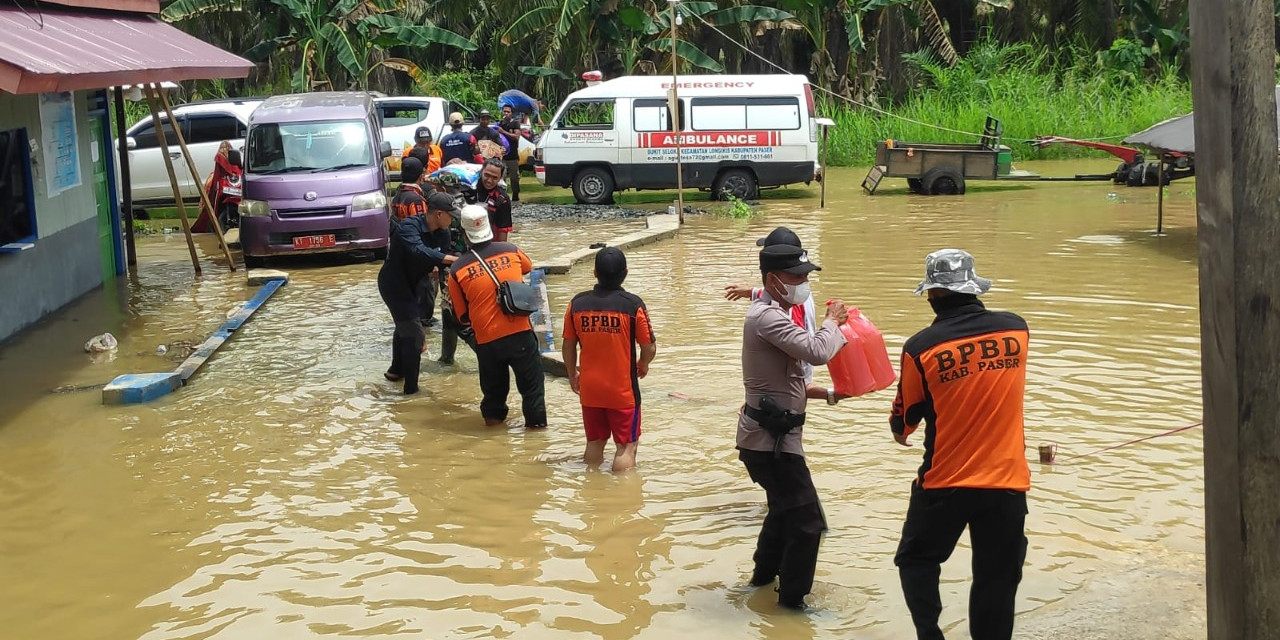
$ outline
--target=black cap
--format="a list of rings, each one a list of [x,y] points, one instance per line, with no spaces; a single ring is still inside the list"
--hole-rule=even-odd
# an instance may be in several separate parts
[[[604,284],[619,286],[625,278],[627,270],[627,261],[623,252],[615,247],[605,247],[596,254],[595,261],[595,273],[598,281]]]
[[[455,198],[451,195],[447,193],[437,191],[430,194],[427,200],[428,210],[439,210],[448,213],[455,218],[460,219],[461,215],[461,211],[457,207]]]
[[[779,244],[764,247],[759,254],[760,268],[762,272],[773,272],[780,271],[796,275],[803,275],[822,268],[808,260],[807,251],[795,245]]]
[[[802,243],[798,236],[788,228],[780,226],[771,231],[767,236],[756,241],[756,245],[765,247],[782,244],[783,245],[790,245],[798,247],[803,247]]]
[[[401,181],[404,183],[417,183],[422,176],[424,169],[423,163],[417,158],[411,156],[403,159],[401,163]]]
[[[422,127],[418,127],[415,131],[414,136],[416,140],[428,140],[432,139],[432,135],[430,129],[424,126]]]

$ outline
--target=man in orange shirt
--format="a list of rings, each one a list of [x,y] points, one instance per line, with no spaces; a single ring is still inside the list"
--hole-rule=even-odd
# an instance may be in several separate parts
[[[595,263],[596,288],[573,297],[565,315],[562,353],[571,387],[580,396],[587,439],[584,461],[592,467],[603,463],[604,450],[611,434],[617,447],[612,469],[616,473],[634,467],[641,426],[639,379],[645,377],[656,354],[655,338],[644,301],[621,288],[627,274],[626,257],[620,249],[609,247],[597,252]],[[639,344],[639,360],[635,353]]]
[[[546,428],[547,422],[544,393],[544,382],[538,343],[528,316],[506,314],[498,301],[499,282],[518,281],[532,270],[532,263],[526,254],[513,244],[495,241],[487,210],[482,205],[468,205],[462,209],[461,224],[471,251],[460,255],[448,274],[448,286],[453,313],[460,324],[473,330],[482,392],[481,412],[487,427],[505,423],[509,409],[506,402],[510,387],[510,373],[514,371],[517,388],[521,395],[526,429]]]
[[[903,349],[899,387],[889,422],[896,442],[909,447],[907,437],[924,421],[924,459],[912,487],[909,506],[895,560],[918,640],[944,640],[937,622],[941,611],[939,588],[940,565],[948,559],[967,525],[970,534],[973,574],[969,607],[970,636],[980,640],[1008,640],[1012,635],[1015,598],[1028,545],[1024,531],[1030,475],[1025,455],[1023,412],[1028,336],[1027,322],[1013,313],[988,311],[977,298],[991,287],[991,281],[977,276],[972,255],[957,249],[944,249],[927,255],[924,280],[915,293],[926,293],[936,316],[932,324],[909,339]]]
[[[403,159],[418,155],[425,169],[425,174],[429,175],[440,168],[442,153],[439,147],[433,144],[433,137],[429,127],[418,127],[415,131],[415,145],[403,152]]]

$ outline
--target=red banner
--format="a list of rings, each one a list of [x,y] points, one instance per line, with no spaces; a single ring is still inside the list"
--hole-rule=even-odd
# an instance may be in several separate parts
[[[722,132],[690,132],[679,134],[669,132],[639,133],[638,146],[642,148],[672,148],[676,146],[676,139],[679,135],[681,147],[766,147],[780,144],[781,133],[769,131],[726,131]]]

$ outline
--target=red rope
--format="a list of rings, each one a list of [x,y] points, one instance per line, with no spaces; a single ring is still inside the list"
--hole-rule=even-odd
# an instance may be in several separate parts
[[[1170,435],[1202,426],[1202,422],[1182,427],[1110,446],[1090,452],[1063,457],[1062,461],[1091,456],[1148,440],[1164,436]]]

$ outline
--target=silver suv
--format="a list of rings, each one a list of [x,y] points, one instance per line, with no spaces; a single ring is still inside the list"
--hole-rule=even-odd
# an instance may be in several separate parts
[[[175,119],[184,136],[200,177],[199,181],[193,181],[182,157],[172,125],[165,116],[161,118],[183,201],[198,204],[204,179],[214,169],[214,157],[222,141],[230,141],[233,148],[243,152],[249,116],[263,100],[259,99],[229,99],[186,104],[173,107]],[[134,208],[174,205],[172,189],[152,120],[147,116],[128,129],[126,135]]]

